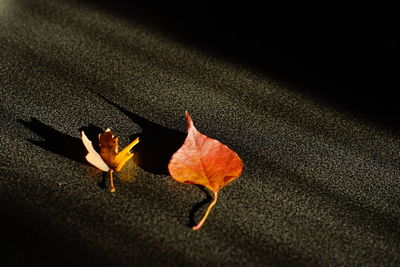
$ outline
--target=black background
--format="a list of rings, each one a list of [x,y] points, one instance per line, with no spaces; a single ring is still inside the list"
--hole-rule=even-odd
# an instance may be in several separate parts
[[[107,1],[89,1],[89,4],[102,7],[126,18],[135,17],[146,23],[184,43],[190,44],[239,64],[244,64],[257,70],[295,84],[307,93],[324,101],[329,101],[339,107],[380,123],[397,128],[399,111],[396,97],[399,86],[398,81],[399,44],[398,31],[399,18],[393,5],[380,3],[364,3],[360,4],[342,3],[321,4],[312,3],[278,3],[274,2],[258,3],[228,3],[223,2],[213,3],[197,2],[193,4],[153,4],[143,1],[118,1],[112,4]]]

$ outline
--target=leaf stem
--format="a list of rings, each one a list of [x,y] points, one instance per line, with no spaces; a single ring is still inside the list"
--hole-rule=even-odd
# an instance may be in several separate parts
[[[115,188],[113,180],[113,170],[110,169],[109,171],[110,181],[110,192],[114,193],[115,192]]]
[[[211,210],[216,203],[218,198],[217,192],[213,191],[214,195],[214,199],[209,206],[206,212],[201,220],[197,225],[192,228],[192,230],[199,230],[202,226],[206,220]]]

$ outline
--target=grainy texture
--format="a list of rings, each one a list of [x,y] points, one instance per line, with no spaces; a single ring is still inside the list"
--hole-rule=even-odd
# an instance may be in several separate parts
[[[0,4],[0,146],[0,223],[1,261],[4,266],[158,266],[215,266],[219,265],[258,266],[282,265],[303,266],[394,266],[400,264],[400,140],[398,134],[306,94],[290,85],[269,76],[177,40],[133,17],[129,19],[100,7],[73,1],[51,1],[3,0]],[[194,217],[198,221],[207,205],[203,200],[211,198],[198,187],[176,183],[166,171],[168,159],[184,140],[186,129],[184,111],[189,110],[201,132],[226,144],[239,154],[244,163],[244,173],[221,192],[219,202],[201,231],[193,232],[190,227]],[[117,194],[111,194],[100,182],[102,173],[84,161],[85,151],[79,139],[82,126],[96,130],[110,128],[119,137],[122,148],[139,135],[142,141],[134,148],[135,158],[116,177]]]

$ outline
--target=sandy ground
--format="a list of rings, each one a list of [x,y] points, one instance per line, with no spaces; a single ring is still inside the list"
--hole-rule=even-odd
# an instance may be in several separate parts
[[[150,265],[215,266],[219,265],[258,266],[282,265],[303,266],[392,266],[400,263],[399,223],[400,219],[400,139],[397,131],[319,99],[272,75],[234,62],[181,41],[134,17],[128,18],[101,7],[66,1],[42,1],[34,6],[31,1],[4,0],[0,5],[0,148],[0,223],[1,261],[8,266],[120,266]],[[199,131],[226,144],[240,155],[245,165],[243,175],[221,191],[219,200],[202,230],[194,232],[189,227],[200,219],[211,198],[203,188],[178,183],[169,176],[166,167],[171,154],[178,149],[186,134],[185,110],[190,112]],[[107,176],[84,161],[85,151],[80,140],[80,130],[84,129],[91,138],[109,126],[125,146],[138,135],[142,141],[133,149],[135,156],[116,177],[116,194],[109,193]]]

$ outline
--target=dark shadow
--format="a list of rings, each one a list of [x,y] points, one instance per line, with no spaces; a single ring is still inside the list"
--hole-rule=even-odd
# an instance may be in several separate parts
[[[107,172],[102,172],[101,178],[102,179],[98,180],[97,184],[100,188],[106,190],[104,189],[108,189],[108,187],[106,183],[106,181],[109,176],[108,177],[109,173]]]
[[[85,4],[145,25],[188,46],[197,48],[237,64],[254,69],[270,77],[282,80],[312,97],[329,103],[340,110],[351,113],[379,124],[397,129],[400,121],[398,101],[396,97],[399,85],[397,76],[400,57],[400,44],[397,25],[399,21],[395,8],[387,5],[343,5],[294,3],[290,5],[270,2],[260,5],[238,2],[227,5],[223,3],[189,5],[177,5],[167,2],[154,5],[139,1],[118,0],[113,2],[100,0],[80,0]]]
[[[196,214],[201,208],[207,204],[210,204],[212,200],[212,196],[210,194],[204,187],[199,185],[194,185],[196,186],[202,191],[205,193],[206,197],[205,199],[200,202],[199,202],[193,206],[189,213],[189,225],[187,225],[191,228],[196,225],[197,225],[196,220]]]
[[[69,202],[67,197],[62,198],[50,194],[46,199],[36,200],[36,205],[32,205],[32,200],[28,198],[22,200],[17,197],[12,199],[4,195],[0,195],[0,225],[1,247],[0,254],[2,266],[39,266],[43,267],[66,266],[70,267],[89,266],[154,266],[163,263],[167,265],[192,266],[193,262],[189,259],[173,257],[157,247],[158,243],[151,242],[144,236],[134,234],[141,229],[147,229],[143,226],[133,230],[131,236],[127,236],[126,228],[114,223],[105,222],[101,206],[93,209],[93,205],[87,205],[79,199]],[[116,243],[108,244],[107,229],[113,232],[115,236],[123,236],[111,251],[116,254],[111,256],[94,248],[91,244],[96,244],[100,247],[110,248]],[[122,246],[134,248],[134,251],[122,258],[117,259],[115,255],[123,255],[118,249]],[[95,223],[101,225],[99,234],[91,232],[87,233],[89,227],[86,223]],[[71,223],[75,222],[73,234],[67,229],[71,229]],[[29,193],[29,188],[25,188],[26,195],[32,197]],[[60,214],[66,216],[66,220],[60,220]],[[73,213],[69,216],[65,209]],[[49,209],[47,201],[52,203]],[[156,251],[156,257],[153,256]],[[103,237],[102,233],[106,233]]]
[[[79,138],[72,137],[57,130],[41,122],[35,118],[31,118],[31,121],[25,121],[18,118],[18,122],[20,123],[43,139],[45,139],[41,141],[28,139],[29,142],[46,150],[67,158],[75,161],[89,165],[85,158],[87,151],[82,142]],[[87,127],[82,127],[79,131],[84,130],[86,135],[93,143],[95,148],[98,146],[98,134],[102,132],[101,128],[98,127],[91,124]]]
[[[0,254],[2,261],[2,266],[100,266],[111,266],[109,259],[103,255],[97,254],[86,248],[83,241],[79,242],[74,240],[59,228],[59,224],[57,227],[45,220],[43,216],[38,212],[25,207],[20,203],[3,200],[0,210],[1,219],[0,222],[0,233],[2,237],[2,247]]]
[[[67,158],[77,162],[92,166],[87,162],[85,158],[87,151],[80,138],[72,137],[57,130],[41,122],[35,118],[31,118],[31,121],[26,121],[18,119],[20,123],[43,139],[42,141],[28,139],[29,142],[46,150]],[[98,134],[103,133],[102,129],[89,123],[89,126],[80,128],[79,131],[84,131],[86,135],[92,142],[94,147],[98,148]],[[97,183],[100,188],[106,189],[105,177],[103,174],[102,177]]]
[[[176,130],[171,129],[150,121],[138,115],[131,112],[100,95],[97,95],[108,103],[114,106],[132,120],[136,124],[142,128],[142,133],[136,134],[129,137],[133,140],[138,137],[140,141],[133,149],[134,155],[133,159],[137,165],[146,171],[155,174],[162,174],[169,175],[168,164],[172,156],[182,145],[186,137],[186,134]]]

